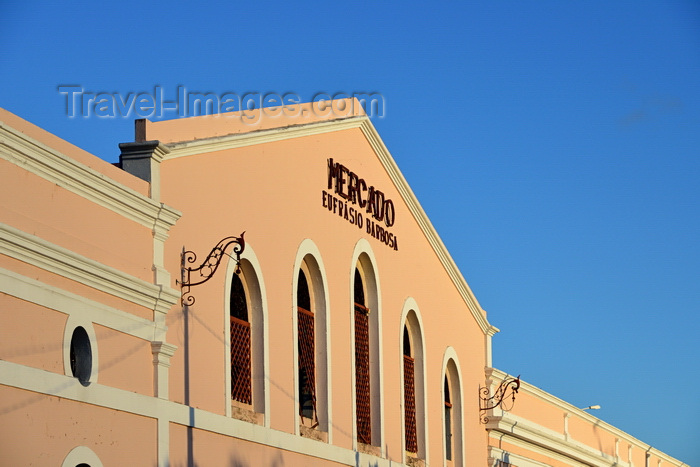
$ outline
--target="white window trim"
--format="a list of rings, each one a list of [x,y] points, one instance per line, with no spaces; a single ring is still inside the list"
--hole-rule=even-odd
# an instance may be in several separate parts
[[[382,295],[376,257],[369,243],[365,238],[360,238],[356,244],[351,258],[348,283],[349,291],[350,328],[351,348],[352,355],[354,355],[355,341],[354,337],[355,321],[354,303],[352,298],[354,294],[354,272],[360,259],[364,254],[367,258],[368,266],[371,267],[376,295],[366,293],[366,297],[370,310],[370,314],[374,313],[376,317],[376,337],[377,341],[376,356],[378,374],[374,374],[375,378],[371,380],[378,383],[377,389],[372,389],[372,394],[378,396],[371,399],[376,404],[372,406],[372,414],[377,413],[378,419],[373,418],[372,430],[374,434],[379,429],[378,447],[380,448],[382,457],[386,457],[384,414],[383,350],[382,333]],[[351,371],[352,393],[351,397],[352,411],[352,432],[353,438],[352,445],[354,451],[358,449],[356,418],[356,386],[355,373],[356,369],[354,356],[351,359]],[[369,285],[365,276],[365,288],[368,289]],[[370,334],[370,347],[373,342]]]
[[[74,467],[80,464],[87,464],[91,467],[104,467],[98,456],[90,449],[84,446],[78,446],[70,451],[63,461],[61,467]]]
[[[316,329],[323,328],[323,336],[320,331],[315,334],[317,413],[320,431],[327,433],[328,444],[332,444],[332,429],[331,373],[330,312],[330,298],[328,290],[328,280],[321,254],[314,242],[307,238],[302,241],[297,250],[292,276],[292,312],[294,383],[294,413],[295,419],[294,424],[295,434],[299,435],[300,431],[298,410],[299,400],[298,377],[298,337],[297,290],[299,270],[305,262],[308,273],[307,278],[313,303],[316,324]],[[315,265],[307,261],[307,257],[315,261]],[[321,283],[316,283],[319,278]]]
[[[464,465],[464,447],[465,443],[464,436],[464,419],[463,415],[464,401],[464,386],[460,368],[461,368],[457,354],[453,347],[449,346],[445,349],[443,357],[441,377],[440,381],[441,393],[440,403],[443,407],[445,398],[444,389],[444,380],[447,374],[447,368],[450,362],[453,361],[455,374],[453,375],[457,381],[458,387],[456,392],[453,383],[450,387],[450,396],[453,408],[452,410],[453,418],[452,429],[454,442],[453,445],[453,454],[452,465],[455,467],[460,467]],[[441,406],[441,426],[442,454],[443,466],[447,466],[445,447],[445,431],[444,433],[445,422],[444,411]]]
[[[404,386],[403,361],[403,330],[405,325],[408,329],[412,340],[411,348],[414,356],[414,379],[416,386],[415,396],[416,408],[416,432],[418,443],[418,457],[425,460],[429,459],[429,447],[427,429],[429,425],[427,405],[427,385],[425,375],[426,371],[425,364],[427,360],[423,321],[416,300],[412,297],[408,297],[404,303],[400,321],[400,350],[401,386],[402,394]],[[403,463],[407,462],[405,450],[405,430],[402,429]],[[405,401],[401,396],[401,411],[403,427],[405,423]],[[415,333],[412,326],[418,326],[417,332],[420,338],[420,342],[415,342]],[[410,323],[409,316],[415,318],[415,323]],[[420,375],[417,373],[420,365]]]
[[[267,295],[261,267],[253,248],[247,241],[246,246],[241,258],[241,266],[244,270],[242,273],[246,279],[246,293],[250,292],[251,281],[255,279],[260,296],[256,299],[258,303],[254,303],[254,298],[251,293],[247,298],[249,310],[249,319],[251,323],[251,378],[253,402],[253,406],[258,412],[263,414],[263,426],[270,427],[269,346],[269,327]],[[225,374],[225,413],[227,417],[232,417],[231,398],[231,360],[230,331],[230,304],[231,282],[236,269],[236,261],[229,259],[226,266],[226,274],[224,292],[225,313],[223,313],[224,347],[223,363]],[[262,320],[262,329],[254,329],[253,327],[261,324],[252,322],[257,318]],[[256,341],[262,338],[262,349],[254,348]],[[263,353],[260,359],[253,354],[257,351]],[[256,338],[253,334],[261,331],[262,335]],[[259,310],[253,308],[259,306]]]
[[[89,380],[89,384],[97,383],[98,379],[98,374],[99,362],[97,340],[92,321],[88,320],[84,315],[75,315],[71,314],[68,318],[64,329],[63,346],[63,357],[64,371],[66,375],[74,379],[79,384],[78,379],[73,376],[70,363],[70,355],[71,343],[74,331],[78,327],[84,328],[88,336],[91,348],[92,366]]]

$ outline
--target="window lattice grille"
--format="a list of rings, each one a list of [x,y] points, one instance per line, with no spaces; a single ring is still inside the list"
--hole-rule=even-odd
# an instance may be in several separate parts
[[[358,441],[365,444],[371,444],[371,403],[370,380],[369,347],[369,330],[368,309],[361,305],[356,303],[355,306],[355,354],[356,376],[356,403],[357,437]]]
[[[250,347],[250,323],[231,316],[231,326],[230,330],[231,342],[231,395],[232,399],[248,404],[252,404],[251,389],[251,370]]]
[[[315,424],[317,424],[315,370],[315,350],[314,327],[314,314],[304,308],[298,307],[298,347],[299,353],[298,358],[299,370],[300,408],[299,406],[300,415],[309,418],[313,419]]]
[[[414,369],[414,359],[408,355],[404,355],[404,392],[405,414],[405,433],[406,451],[417,453],[416,419]]]

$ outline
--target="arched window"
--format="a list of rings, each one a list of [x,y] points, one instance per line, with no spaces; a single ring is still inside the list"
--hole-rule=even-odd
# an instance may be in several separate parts
[[[443,435],[444,457],[448,466],[462,466],[464,462],[463,457],[463,432],[462,409],[462,393],[459,370],[454,349],[450,347],[445,356],[445,361],[443,383]]]
[[[248,300],[244,284],[239,274],[234,273],[231,282],[230,305],[230,333],[231,365],[231,398],[245,404],[252,404],[251,363],[251,332],[249,318]]]
[[[352,363],[354,375],[353,401],[355,405],[354,447],[364,452],[379,456],[385,456],[384,429],[382,418],[383,405],[382,348],[382,329],[380,288],[375,259],[369,244],[366,240],[362,239],[357,243],[349,272],[349,290],[351,297],[351,327],[353,334],[354,359]]]
[[[295,432],[302,436],[326,442],[332,443],[330,400],[329,382],[330,368],[329,354],[330,318],[327,308],[328,297],[325,271],[319,250],[311,239],[306,239],[300,244],[294,264],[292,285],[293,297],[292,323],[294,327],[293,333],[296,344],[294,362],[295,389],[294,393],[298,422],[295,427]]]
[[[414,299],[410,297],[405,301],[402,315],[401,344],[403,350],[402,355],[403,396],[402,400],[404,431],[404,450],[407,454],[404,463],[409,461],[408,457],[415,457],[421,459],[428,459],[426,412],[426,396],[424,346],[422,334],[422,328],[417,305]]]
[[[444,420],[445,428],[444,426],[445,448],[445,459],[451,461],[453,458],[453,440],[452,427],[453,423],[452,416],[452,407],[448,377],[445,374],[444,383]]]
[[[411,350],[411,338],[407,327],[404,324],[403,339],[403,365],[404,387],[404,406],[405,450],[412,453],[418,453],[417,439],[416,418],[416,406],[414,369],[415,365],[414,357]]]
[[[372,428],[370,370],[369,309],[366,305],[364,284],[359,269],[355,267],[354,279],[355,338],[356,410],[357,439],[359,443],[372,444]]]
[[[269,375],[267,375],[267,310],[265,296],[265,287],[260,270],[260,266],[252,247],[248,243],[244,256],[238,265],[234,260],[229,261],[226,270],[227,285],[226,290],[226,307],[222,323],[228,331],[229,337],[225,342],[226,353],[222,356],[226,359],[225,390],[231,403],[226,405],[226,415],[258,424],[269,426]]]
[[[297,288],[298,366],[299,415],[311,420],[314,427],[318,423],[316,401],[316,379],[315,356],[315,322],[309,286],[304,269],[300,268],[298,273]]]

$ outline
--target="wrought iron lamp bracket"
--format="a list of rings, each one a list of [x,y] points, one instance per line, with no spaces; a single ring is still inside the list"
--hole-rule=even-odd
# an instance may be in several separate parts
[[[244,231],[239,237],[230,236],[220,240],[207,256],[201,265],[197,267],[187,266],[189,264],[195,263],[197,256],[193,251],[184,251],[181,255],[181,280],[175,282],[181,286],[181,304],[184,306],[190,306],[195,303],[195,299],[191,292],[191,287],[203,284],[213,277],[219,266],[224,255],[231,257],[236,263],[235,273],[240,274],[240,257],[245,248]],[[235,245],[232,250],[234,257],[226,253],[226,249],[233,244]]]
[[[514,405],[516,395],[520,387],[520,376],[515,378],[511,377],[507,377],[501,382],[492,395],[489,386],[480,387],[479,391],[480,403],[480,418],[482,423],[486,424],[489,420],[486,411],[499,407],[505,411],[511,410]]]

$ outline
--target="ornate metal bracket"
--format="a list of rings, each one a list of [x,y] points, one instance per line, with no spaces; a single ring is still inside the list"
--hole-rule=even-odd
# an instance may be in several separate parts
[[[507,377],[502,381],[492,395],[488,386],[479,388],[480,402],[481,422],[485,425],[489,420],[485,412],[494,408],[499,407],[505,411],[512,409],[515,401],[515,397],[520,387],[520,375],[517,378]]]
[[[194,304],[195,300],[194,296],[190,294],[191,287],[197,286],[206,282],[212,277],[218,268],[224,254],[230,257],[236,261],[236,266],[235,273],[240,274],[240,255],[245,250],[244,232],[238,237],[231,236],[220,240],[207,256],[202,264],[196,268],[185,265],[190,264],[195,262],[197,257],[195,253],[191,251],[184,251],[181,255],[181,280],[175,282],[181,285],[181,304],[184,306],[190,306]],[[235,244],[232,251],[235,255],[235,258],[224,251],[232,244]],[[192,276],[193,272],[198,274],[193,280]]]

